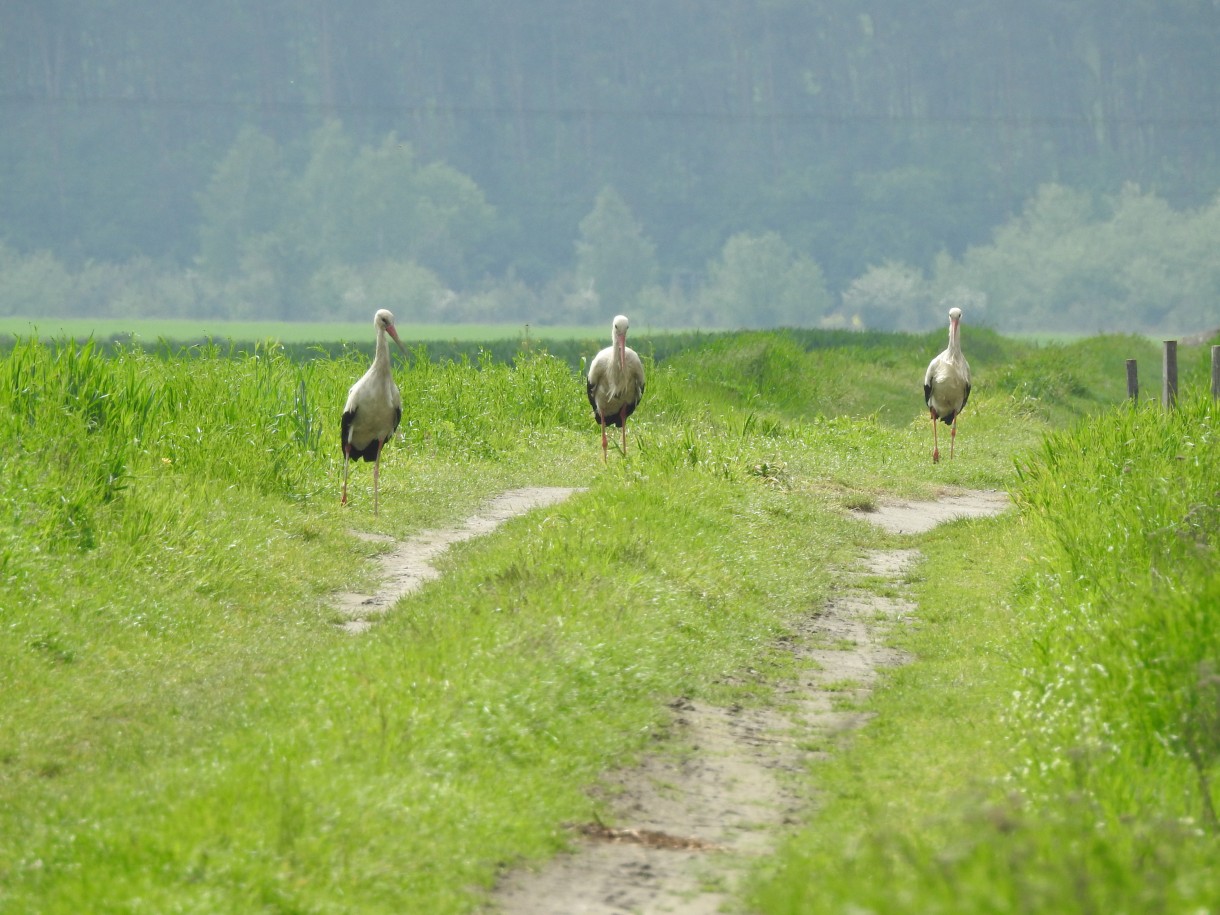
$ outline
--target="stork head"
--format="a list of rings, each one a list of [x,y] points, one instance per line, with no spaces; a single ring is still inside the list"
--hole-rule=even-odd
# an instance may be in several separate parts
[[[627,331],[629,324],[628,319],[625,315],[618,315],[613,319],[612,330],[612,338],[616,354],[621,368],[625,362],[625,351]]]
[[[951,322],[956,323],[960,321],[962,313],[961,309],[957,307],[954,307],[949,310],[949,315]]]
[[[380,309],[375,313],[374,325],[379,333],[384,332],[388,334],[395,342],[405,355],[406,351],[399,337],[394,324],[394,318],[391,312],[386,309]]]

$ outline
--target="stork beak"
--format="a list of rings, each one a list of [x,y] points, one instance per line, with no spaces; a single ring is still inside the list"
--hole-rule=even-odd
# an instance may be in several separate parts
[[[389,335],[394,341],[406,357],[407,352],[399,337],[397,331],[393,324],[388,324],[385,329]]]
[[[620,365],[620,370],[625,371],[625,342],[626,334],[616,336],[616,347],[618,358]]]

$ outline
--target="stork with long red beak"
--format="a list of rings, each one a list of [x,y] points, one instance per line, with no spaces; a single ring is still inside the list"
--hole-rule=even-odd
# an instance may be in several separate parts
[[[970,369],[961,349],[960,334],[961,309],[953,306],[949,311],[950,322],[948,347],[931,361],[926,372],[924,382],[925,401],[929,409],[934,435],[933,463],[938,462],[940,458],[937,439],[937,420],[951,426],[950,458],[953,457],[957,418],[967,402],[971,390]]]
[[[405,355],[406,351],[397,334],[392,313],[382,308],[375,313],[374,323],[377,333],[375,354],[372,364],[363,376],[350,387],[341,420],[341,438],[344,457],[344,477],[341,504],[347,504],[349,462],[360,460],[374,463],[374,514],[379,512],[379,471],[381,451],[385,441],[397,430],[402,414],[401,395],[393,377],[386,335],[392,338]]]
[[[622,426],[622,452],[626,455],[626,421],[640,403],[645,387],[645,377],[643,365],[637,353],[626,345],[628,318],[622,314],[614,318],[612,329],[612,345],[599,351],[590,364],[587,379],[588,398],[602,432],[603,462],[607,461],[608,444],[605,426]]]

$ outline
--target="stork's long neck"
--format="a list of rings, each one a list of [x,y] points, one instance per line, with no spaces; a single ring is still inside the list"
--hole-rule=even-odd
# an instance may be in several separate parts
[[[960,360],[962,354],[960,336],[960,319],[950,321],[948,352],[950,356],[953,360]]]
[[[379,327],[376,342],[376,346],[373,367],[378,374],[384,374],[389,370],[390,362],[387,339],[387,333],[384,327]]]

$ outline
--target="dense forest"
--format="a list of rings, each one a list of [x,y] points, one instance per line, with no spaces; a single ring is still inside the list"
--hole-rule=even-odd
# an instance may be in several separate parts
[[[402,310],[404,319],[586,321],[629,307],[657,325],[745,326],[834,324],[921,328],[942,322],[945,301],[962,304],[977,321],[1008,329],[1199,329],[1219,323],[1220,272],[1210,263],[1220,241],[1220,7],[1210,0],[1031,0],[1018,6],[993,0],[730,0],[620,0],[452,0],[444,4],[379,0],[204,0],[186,5],[120,0],[6,0],[0,21],[0,313],[317,318],[366,315],[374,301]]]

